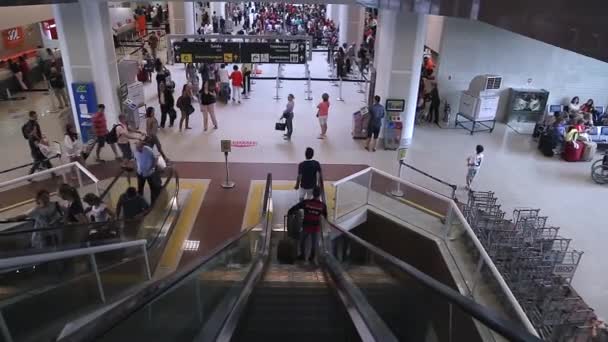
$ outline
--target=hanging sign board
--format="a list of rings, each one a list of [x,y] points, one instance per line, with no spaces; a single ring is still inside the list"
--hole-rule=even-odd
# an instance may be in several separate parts
[[[214,43],[208,42],[173,42],[174,56],[175,63],[241,63],[240,56],[240,43],[228,42],[218,42]]]
[[[212,42],[177,42],[173,43],[174,57],[174,62],[179,63],[254,63],[277,64],[302,64],[306,63],[306,42],[302,41],[294,41],[292,42]]]

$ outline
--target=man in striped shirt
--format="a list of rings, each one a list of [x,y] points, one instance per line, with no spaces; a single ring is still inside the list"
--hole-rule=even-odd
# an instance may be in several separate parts
[[[321,227],[321,216],[327,218],[327,207],[320,199],[320,187],[315,187],[313,191],[313,198],[304,200],[289,209],[288,214],[289,216],[298,210],[304,210],[303,223],[303,230],[300,236],[300,251],[298,257],[299,260],[304,260],[306,253],[306,241],[310,236],[311,242],[310,255],[308,259],[309,262],[313,262],[317,246],[317,237]]]

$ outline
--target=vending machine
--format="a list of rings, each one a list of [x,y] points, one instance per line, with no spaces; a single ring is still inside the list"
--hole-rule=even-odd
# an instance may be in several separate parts
[[[399,99],[387,99],[385,107],[387,117],[384,121],[384,130],[383,134],[384,142],[384,150],[396,150],[399,148],[403,127],[403,123],[401,119],[401,114],[405,109],[405,100]]]

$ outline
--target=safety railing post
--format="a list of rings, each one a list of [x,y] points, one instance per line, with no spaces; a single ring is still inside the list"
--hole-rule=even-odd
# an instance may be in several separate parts
[[[482,257],[480,257],[478,262],[477,265],[475,273],[473,277],[473,283],[471,287],[470,297],[474,299],[475,295],[476,288],[479,283],[481,279],[481,271],[483,267],[484,263],[484,261]]]
[[[339,81],[339,94],[337,98],[338,101],[340,101],[344,102],[344,100],[342,96],[342,87],[343,81],[342,83],[342,79],[340,76]]]
[[[305,65],[305,66],[307,81],[307,89],[306,91],[307,95],[305,99],[305,100],[309,100],[309,101],[313,99],[312,97],[311,82],[311,75],[309,65],[307,61]]]
[[[147,279],[150,280],[152,279],[151,269],[150,266],[149,259],[147,251],[146,246],[144,243],[141,247],[143,252],[145,267],[145,271]]]
[[[339,198],[339,186],[335,186],[334,207],[334,222],[338,223],[337,222],[338,216]]]
[[[103,288],[100,275],[94,253],[89,255],[91,266],[95,275],[98,289],[102,303],[106,302],[105,294]]]
[[[15,340],[13,340],[5,320],[3,316],[1,309],[0,312],[0,330],[1,330],[4,341],[8,342],[12,342]]]
[[[80,189],[84,188],[83,187],[83,182],[81,173],[80,168],[76,165],[72,166],[75,168],[76,173],[79,186]]]
[[[280,99],[279,93],[280,83],[280,65],[278,65],[277,68],[277,72],[275,88],[275,95],[273,98],[273,99],[278,100]]]

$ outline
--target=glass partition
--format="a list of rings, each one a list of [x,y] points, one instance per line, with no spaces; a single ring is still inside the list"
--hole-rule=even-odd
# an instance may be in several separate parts
[[[329,242],[326,246],[335,259],[339,262],[351,281],[360,289],[368,302],[399,340],[432,341],[502,341],[510,336],[503,336],[479,321],[466,310],[462,308],[464,304],[477,306],[475,310],[486,310],[491,320],[500,320],[508,329],[519,332],[525,337],[522,341],[538,341],[535,337],[528,334],[521,324],[513,323],[509,318],[486,307],[481,307],[462,295],[403,262],[391,256],[351,234],[345,233],[328,224],[324,224],[324,239]]]
[[[237,240],[225,247],[220,252],[167,291],[136,311],[104,335],[96,340],[101,341],[156,340],[171,341],[192,340],[197,335],[205,333],[204,329],[218,309],[230,306],[238,297],[244,284],[244,280],[249,272],[258,253],[258,248],[262,243],[260,232],[250,229]]]
[[[145,240],[73,250],[39,255],[50,259],[33,262],[27,262],[18,266],[0,267],[0,275],[3,291],[0,297],[0,313],[7,327],[7,331],[2,333],[8,334],[13,341],[36,340],[50,340],[58,334],[64,324],[114,298],[118,295],[151,278],[148,259],[145,255]],[[4,259],[3,266],[12,259]],[[31,256],[18,259],[30,260]]]
[[[373,168],[370,168],[335,183],[336,193],[336,209],[334,213],[334,222],[338,224],[348,218],[348,213],[359,210],[363,211],[371,209],[403,222],[407,228],[436,241],[444,252],[444,258],[456,277],[460,279],[457,283],[463,287],[462,292],[476,301],[529,328],[533,327],[529,320],[490,259],[484,259],[485,250],[477,241],[474,233],[464,219],[457,204],[448,197]]]

